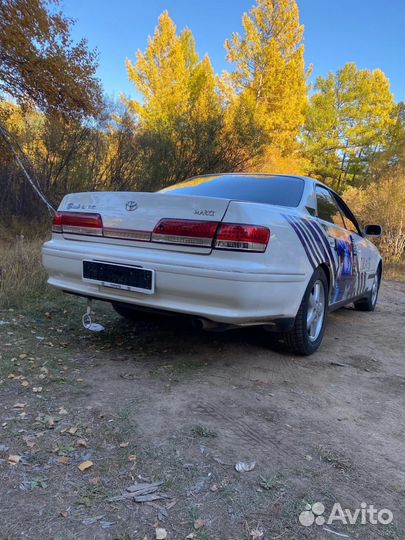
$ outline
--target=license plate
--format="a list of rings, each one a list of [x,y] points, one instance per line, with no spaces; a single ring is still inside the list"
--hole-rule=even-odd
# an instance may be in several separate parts
[[[97,283],[103,286],[122,290],[140,292],[147,294],[154,294],[154,271],[140,267],[95,261],[83,261],[83,280],[88,282]]]

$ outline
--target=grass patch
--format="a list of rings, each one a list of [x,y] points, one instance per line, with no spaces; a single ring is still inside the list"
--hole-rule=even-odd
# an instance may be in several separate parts
[[[204,426],[199,425],[195,425],[191,430],[193,435],[197,437],[206,438],[212,438],[217,437],[217,433]]]
[[[45,239],[42,235],[32,238],[27,238],[23,235],[17,235],[14,239],[0,240],[0,307],[4,308],[17,307],[23,307],[29,303],[34,299],[43,295],[47,288],[46,282],[47,278],[46,273],[42,265],[41,254],[41,247]]]
[[[271,478],[266,478],[260,475],[260,479],[259,484],[262,489],[268,491],[270,491],[280,486],[281,483],[278,475],[276,475]]]
[[[326,462],[330,464],[334,467],[338,469],[344,471],[349,471],[352,467],[352,463],[350,459],[341,453],[329,448],[323,446],[319,446],[318,451],[322,461]]]
[[[385,280],[394,281],[405,282],[405,260],[400,262],[390,263],[385,263],[383,269],[383,277]]]
[[[107,497],[108,493],[105,488],[101,485],[96,485],[92,486],[87,486],[79,493],[79,497],[76,504],[82,507],[89,508],[103,500]]]

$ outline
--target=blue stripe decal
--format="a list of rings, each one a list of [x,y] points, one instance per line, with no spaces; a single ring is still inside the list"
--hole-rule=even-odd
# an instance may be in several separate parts
[[[294,218],[298,227],[299,227],[308,247],[308,248],[312,255],[315,261],[317,266],[323,261],[323,257],[318,245],[314,240],[311,234],[308,232],[302,219]]]
[[[288,215],[283,214],[283,216],[290,224],[296,233],[307,255],[309,261],[314,270],[321,263],[327,263],[331,268],[332,287],[333,289],[336,281],[337,266],[335,259],[325,231],[319,224],[312,220],[307,218]]]
[[[283,213],[283,216],[290,224],[296,233],[307,255],[309,261],[313,269],[315,269],[317,265],[316,264],[308,247],[305,241],[301,232],[301,230],[294,221],[291,216],[285,215]]]
[[[315,222],[309,219],[303,218],[308,224],[312,228],[313,228],[322,244],[326,250],[329,259],[333,269],[334,276],[336,275],[337,269],[335,259],[328,241],[325,235],[325,231]]]
[[[316,230],[311,225],[311,224],[304,219],[300,219],[305,229],[308,230],[308,235],[312,240],[312,242],[316,249],[319,255],[319,261],[320,263],[324,262],[328,262],[329,258],[324,243],[320,240]],[[329,261],[331,265],[335,261]]]

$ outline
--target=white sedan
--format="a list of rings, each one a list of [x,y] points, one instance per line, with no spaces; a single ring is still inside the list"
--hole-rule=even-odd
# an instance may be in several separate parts
[[[311,354],[318,348],[323,338],[327,312],[353,302],[357,310],[374,311],[382,273],[382,262],[378,250],[366,237],[381,235],[380,225],[368,225],[362,230],[353,214],[341,198],[324,184],[307,177],[237,173],[199,176],[154,193],[136,192],[94,192],[70,194],[64,197],[54,218],[52,239],[43,245],[43,263],[49,275],[49,283],[57,288],[89,298],[110,301],[119,314],[132,318],[147,310],[190,315],[197,327],[222,329],[244,326],[261,325],[280,333],[295,353]]]

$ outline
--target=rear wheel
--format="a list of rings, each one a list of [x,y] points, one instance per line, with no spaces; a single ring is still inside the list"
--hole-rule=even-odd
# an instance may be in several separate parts
[[[361,311],[374,311],[377,303],[378,295],[380,284],[380,278],[381,274],[380,269],[376,274],[373,281],[372,287],[367,296],[364,298],[353,303],[356,310]]]
[[[294,323],[293,329],[289,332],[283,335],[287,344],[293,352],[303,355],[310,355],[318,349],[322,341],[325,329],[326,318],[328,303],[328,282],[324,271],[320,267],[315,271],[309,283],[304,295]]]

